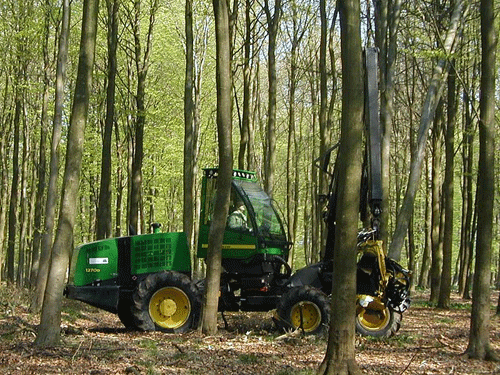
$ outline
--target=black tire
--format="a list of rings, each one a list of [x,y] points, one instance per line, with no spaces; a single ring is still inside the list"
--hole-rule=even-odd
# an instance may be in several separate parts
[[[387,306],[383,310],[377,309],[364,308],[358,304],[357,308],[356,321],[356,331],[363,336],[384,337],[390,337],[397,333],[401,325],[402,314]]]
[[[131,310],[133,317],[135,326],[139,329],[145,331],[162,331],[172,333],[182,333],[197,328],[199,322],[202,304],[201,299],[201,294],[198,290],[195,285],[186,275],[176,272],[165,271],[160,273],[151,274],[139,283],[132,295],[132,306]]]
[[[290,329],[294,330],[302,328],[305,334],[316,335],[324,334],[328,329],[330,318],[330,302],[327,296],[320,290],[308,285],[291,288],[281,298],[277,307],[277,318],[275,321],[279,329]]]
[[[131,311],[132,301],[130,295],[126,296],[121,294],[118,304],[118,310],[117,314],[120,320],[127,330],[131,330],[135,329],[134,317]]]

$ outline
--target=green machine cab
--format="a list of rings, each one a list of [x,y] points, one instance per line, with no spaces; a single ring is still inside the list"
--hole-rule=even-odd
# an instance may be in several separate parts
[[[259,184],[254,172],[234,170],[232,178],[231,205],[222,246],[222,260],[223,272],[221,276],[221,297],[219,303],[219,310],[238,311],[266,311],[274,309],[283,292],[286,283],[292,272],[287,262],[290,247],[281,218],[272,201]],[[204,169],[202,184],[202,202],[200,217],[200,228],[197,254],[199,258],[207,258],[208,236],[211,219],[216,208],[214,204],[217,185],[218,169]]]
[[[270,198],[259,185],[254,172],[234,170],[233,174],[230,210],[223,242],[222,257],[234,259],[249,259],[259,254],[264,255],[275,255],[287,260],[288,256],[289,246],[281,219]],[[202,182],[202,202],[200,218],[200,229],[197,256],[201,258],[206,258],[208,245],[208,236],[211,219],[216,208],[214,206],[217,183],[217,169],[204,169],[204,176]],[[231,224],[231,218],[239,208],[243,208],[240,212],[241,223]]]

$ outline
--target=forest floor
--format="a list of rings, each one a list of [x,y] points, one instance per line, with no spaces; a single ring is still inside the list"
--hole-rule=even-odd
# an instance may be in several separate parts
[[[324,356],[326,348],[326,338],[285,336],[274,330],[270,313],[227,313],[228,330],[220,319],[219,332],[216,336],[204,336],[197,332],[176,335],[153,332],[142,333],[126,331],[116,316],[74,301],[65,300],[63,314],[63,334],[61,346],[50,349],[42,349],[33,346],[39,317],[28,313],[27,296],[17,291],[7,291],[5,285],[0,287],[0,374],[169,374],[300,375],[315,374]],[[471,304],[454,295],[451,310],[439,310],[427,304],[427,294],[420,293],[413,296],[412,306],[404,315],[401,330],[392,338],[379,339],[356,336],[356,360],[364,374],[500,374],[500,363],[472,360],[463,355],[468,343]],[[500,316],[491,316],[491,345],[500,355]],[[497,291],[492,293],[491,307],[493,315],[498,296]]]

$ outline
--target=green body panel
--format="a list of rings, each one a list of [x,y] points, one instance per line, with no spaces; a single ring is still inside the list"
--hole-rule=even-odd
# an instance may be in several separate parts
[[[158,272],[165,270],[174,270],[180,272],[190,272],[191,268],[190,255],[186,234],[183,232],[175,232],[171,233],[161,233],[133,236],[131,238],[131,273],[135,275],[146,273]]]
[[[109,280],[117,277],[118,273],[118,242],[116,238],[87,243],[76,248],[73,254],[70,277],[70,281],[73,285],[78,286],[88,285],[97,280]]]
[[[137,275],[168,270],[174,270],[180,272],[191,272],[190,254],[186,234],[182,232],[174,232],[172,233],[157,233],[102,240],[82,245],[76,248],[73,254],[69,283],[75,286],[83,286],[117,279],[120,273],[125,274]]]
[[[267,252],[267,249],[259,249],[256,237],[250,233],[239,233],[235,231],[226,230],[224,234],[222,253],[222,257],[224,258],[247,259],[259,253]],[[207,258],[209,225],[200,225],[198,253],[197,254],[198,258]]]

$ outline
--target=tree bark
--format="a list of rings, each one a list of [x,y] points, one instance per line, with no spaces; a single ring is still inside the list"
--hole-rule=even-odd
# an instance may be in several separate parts
[[[341,137],[339,153],[339,178],[338,205],[336,219],[336,224],[333,278],[332,302],[335,306],[332,311],[327,351],[319,370],[319,374],[362,374],[355,360],[355,352],[356,270],[356,249],[360,192],[361,173],[364,95],[364,88],[362,62],[360,25],[360,0],[345,0],[339,2],[341,26],[342,82],[342,104]]]
[[[134,5],[134,11],[133,29],[135,45],[135,60],[137,73],[136,104],[136,115],[134,127],[135,131],[135,140],[133,154],[131,176],[131,186],[129,210],[129,224],[137,234],[144,232],[143,223],[139,222],[139,218],[143,219],[142,210],[142,171],[144,152],[144,130],[146,119],[145,99],[146,91],[146,80],[149,67],[149,62],[155,17],[159,4],[159,0],[154,0],[151,5],[144,55],[142,57],[140,36],[141,0],[135,0]]]
[[[489,330],[490,318],[490,285],[493,225],[493,214],[495,183],[494,157],[495,153],[495,77],[497,34],[493,0],[481,0],[480,6],[481,24],[481,43],[482,49],[479,134],[479,156],[477,186],[477,210],[482,214],[478,215],[476,245],[476,259],[474,276],[472,306],[469,344],[466,352],[470,358],[486,360],[500,360],[498,356],[490,346]]]
[[[452,68],[448,77],[447,123],[445,135],[445,157],[446,161],[445,174],[443,188],[443,205],[445,217],[443,240],[443,261],[438,306],[440,308],[448,309],[450,305],[452,262],[453,238],[453,217],[454,175],[454,137],[455,121],[457,109],[456,101],[456,84],[455,86],[456,73]]]
[[[404,199],[396,221],[396,227],[389,250],[389,257],[399,261],[410,218],[413,212],[415,198],[419,185],[429,129],[433,119],[437,105],[441,96],[443,84],[446,80],[447,74],[446,58],[451,55],[454,53],[457,44],[457,34],[461,20],[463,20],[463,0],[456,0],[450,20],[450,24],[443,43],[443,47],[446,57],[440,59],[434,70],[427,92],[423,108],[421,117],[417,143],[417,149],[410,168],[410,174]]]
[[[387,246],[389,237],[388,228],[390,213],[389,199],[390,191],[390,155],[392,128],[394,90],[395,67],[397,52],[397,38],[400,20],[401,0],[397,0],[391,1],[391,8],[388,7],[389,0],[381,0],[376,2],[376,44],[379,49],[380,83],[380,120],[382,132],[381,156],[382,172],[382,186],[383,196],[386,197],[382,202],[382,208],[380,232],[379,237],[383,241],[385,246]]]
[[[41,242],[43,234],[43,202],[46,184],[46,172],[47,160],[46,156],[47,150],[47,135],[49,127],[48,124],[49,91],[50,79],[49,75],[51,68],[49,54],[48,50],[51,14],[50,10],[49,1],[47,0],[46,6],[47,8],[45,18],[45,31],[43,48],[44,64],[44,88],[41,112],[41,127],[39,147],[39,153],[38,164],[36,169],[37,181],[37,188],[34,218],[34,231],[33,246],[31,262],[30,288],[35,286],[39,267]]]
[[[194,228],[195,192],[195,185],[197,150],[196,124],[194,118],[194,114],[195,106],[193,97],[194,93],[194,47],[193,24],[193,0],[186,0],[185,5],[185,9],[186,61],[184,91],[184,124],[185,128],[184,139],[184,156],[183,179],[183,198],[184,202],[183,211],[183,229],[186,234],[190,248],[194,248],[193,234]]]
[[[264,188],[270,197],[273,198],[274,182],[274,172],[276,161],[276,139],[277,95],[277,84],[276,49],[276,42],[279,29],[278,28],[282,13],[281,4],[281,0],[275,0],[274,5],[274,13],[271,15],[271,8],[269,4],[269,0],[264,0],[264,9],[267,19],[269,40],[268,45],[268,79],[269,83],[268,96],[267,128],[266,135],[266,150],[264,155],[265,159],[265,173]]]
[[[427,288],[429,285],[428,281],[431,264],[431,257],[432,237],[431,233],[432,221],[432,203],[430,199],[426,199],[425,208],[425,215],[424,219],[425,221],[425,229],[424,227],[425,235],[424,246],[422,254],[421,270],[420,271],[418,286],[422,288]],[[430,196],[430,183],[431,179],[429,176],[429,162],[426,162],[426,196]]]
[[[117,57],[118,31],[118,16],[119,0],[106,0],[106,4],[108,17],[108,62],[106,102],[106,114],[104,128],[100,183],[99,197],[98,201],[96,229],[96,239],[103,239],[112,236],[111,203],[112,195],[111,190],[112,134],[115,118],[115,86],[117,70]]]
[[[39,312],[42,307],[50,264],[58,193],[57,183],[59,171],[59,148],[62,131],[62,120],[64,104],[64,89],[66,78],[66,69],[68,54],[70,17],[70,0],[64,0],[62,3],[62,10],[61,31],[58,43],[58,51],[56,73],[56,79],[54,111],[52,135],[50,154],[49,176],[47,190],[47,196],[45,204],[45,220],[41,248],[40,260],[36,283],[36,289],[31,303],[30,310],[34,312]]]
[[[252,24],[250,14],[252,4],[250,0],[245,0],[245,31],[244,50],[243,73],[243,110],[240,135],[240,140],[238,156],[238,169],[245,169],[245,164],[249,166],[249,157],[250,127],[251,115],[250,111],[251,105],[251,70],[252,32]]]
[[[217,118],[217,129],[219,144],[219,169],[215,202],[216,209],[210,228],[208,242],[207,268],[205,298],[202,323],[202,332],[208,335],[214,335],[217,331],[217,318],[220,283],[223,235],[224,235],[230,200],[232,168],[233,164],[232,149],[232,102],[231,45],[229,29],[229,9],[228,0],[214,0],[213,5],[215,17],[216,47]]]
[[[59,342],[60,334],[61,310],[64,284],[70,257],[75,219],[77,215],[78,189],[84,140],[84,132],[88,114],[89,99],[91,88],[97,29],[98,0],[85,0],[83,6],[83,14],[79,61],[75,91],[68,133],[68,138],[62,196],[57,230],[52,253],[52,258],[42,311],[40,324],[35,342],[36,346],[54,346]]]
[[[7,280],[8,284],[13,284],[15,281],[15,249],[18,213],[19,187],[19,155],[20,133],[20,120],[22,108],[21,109],[22,103],[20,83],[19,80],[20,78],[18,74],[15,90],[15,110],[13,122],[14,132],[14,137],[13,139],[14,145],[12,157],[12,179],[10,195],[8,234],[7,261]]]
[[[473,142],[474,138],[473,131],[473,122],[470,109],[472,104],[469,96],[466,92],[464,96],[465,115],[465,119],[463,135],[462,158],[462,171],[463,175],[462,182],[462,208],[460,248],[460,267],[458,281],[458,293],[465,296],[467,283],[467,279],[470,272],[469,264],[471,257],[471,249],[473,218],[474,207],[473,202],[473,182],[472,178],[473,174]]]
[[[440,287],[443,255],[442,252],[442,219],[442,209],[441,205],[442,201],[442,166],[442,150],[443,106],[443,101],[440,100],[436,113],[436,117],[434,122],[434,126],[432,130],[432,159],[431,198],[432,202],[431,235],[431,256],[432,254],[431,263],[430,286],[431,287],[430,298],[430,302],[436,304],[438,300]]]

